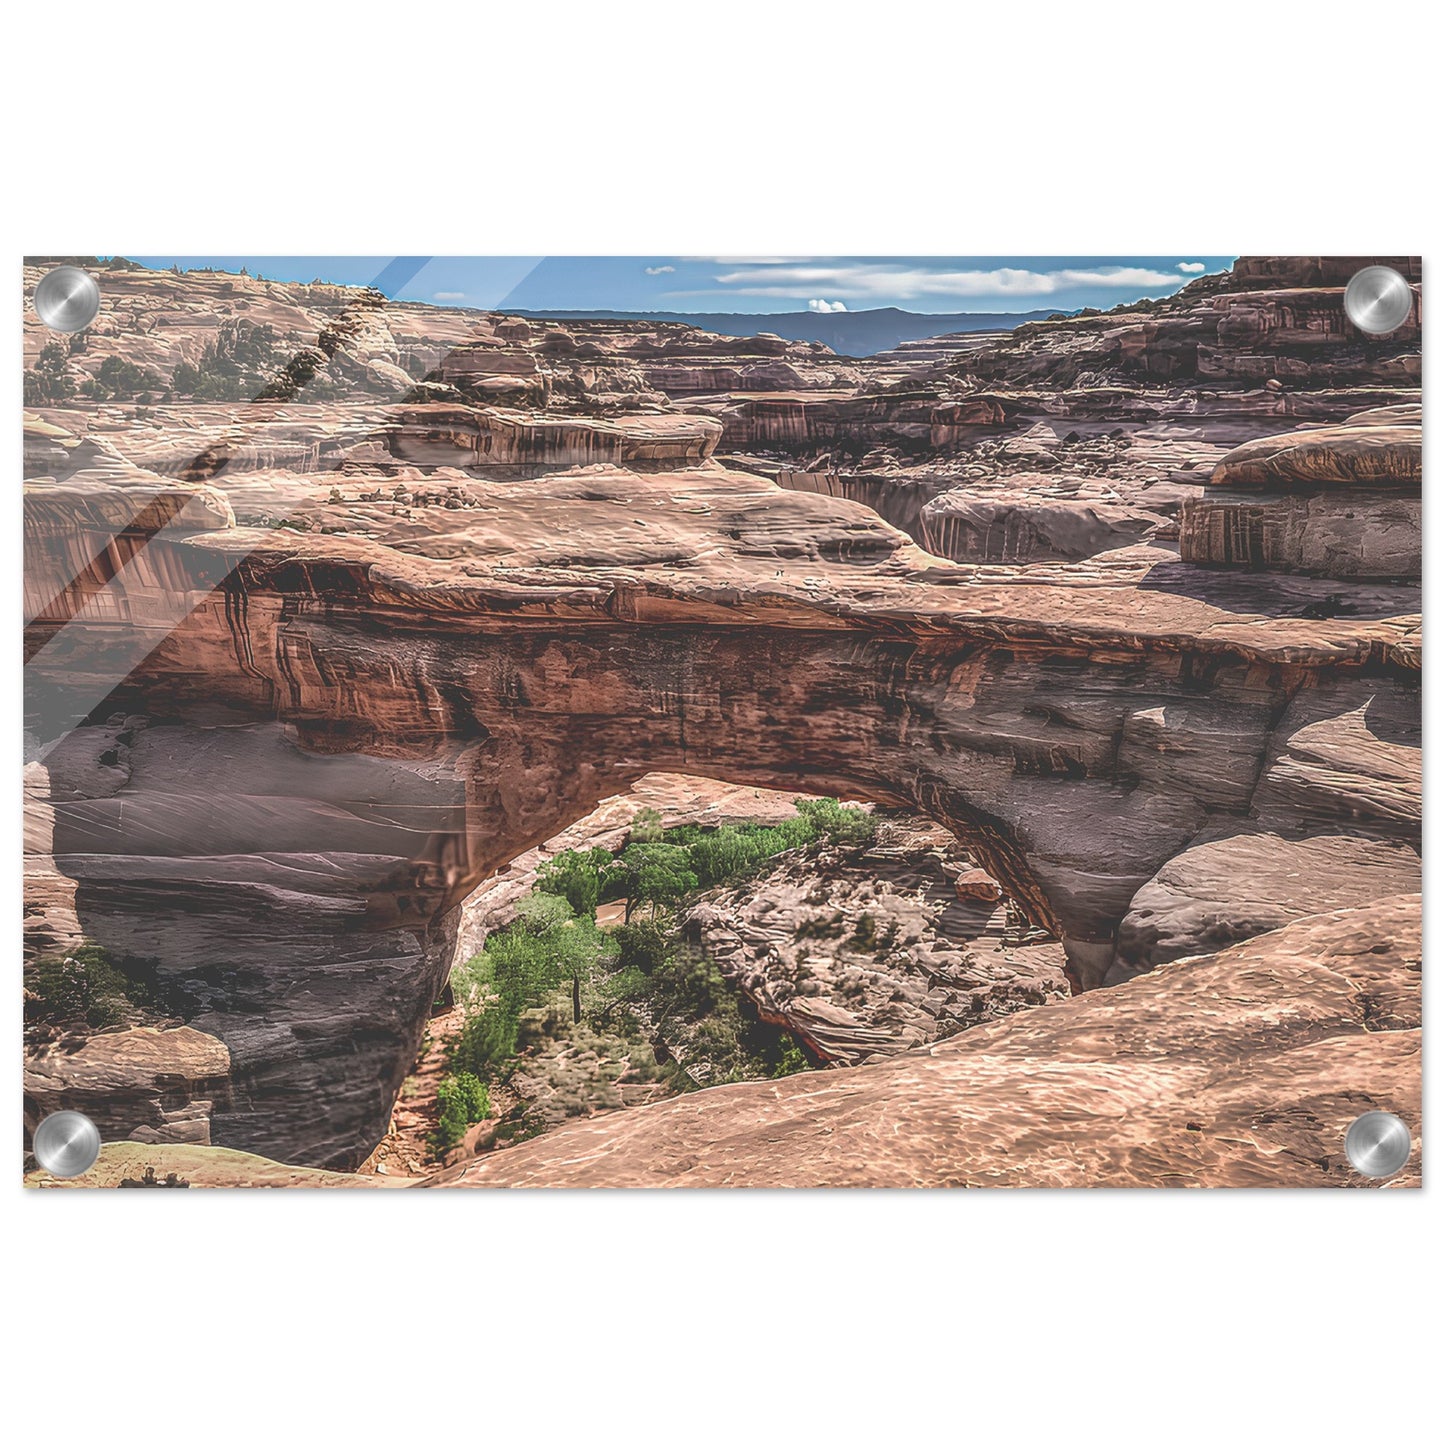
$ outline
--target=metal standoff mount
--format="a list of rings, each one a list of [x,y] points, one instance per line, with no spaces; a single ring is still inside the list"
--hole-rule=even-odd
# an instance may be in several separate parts
[[[1409,1127],[1395,1113],[1372,1111],[1361,1115],[1351,1125],[1345,1137],[1345,1151],[1351,1165],[1357,1172],[1372,1178],[1386,1178],[1398,1172],[1408,1160],[1412,1148]]]
[[[46,273],[37,284],[33,296],[35,310],[41,321],[52,330],[70,333],[81,331],[94,320],[99,311],[100,297],[98,284],[89,273],[75,266],[61,265]]]
[[[91,1119],[80,1112],[67,1110],[50,1114],[40,1122],[34,1132],[32,1150],[37,1163],[49,1173],[59,1178],[72,1178],[90,1169],[100,1155],[101,1139],[97,1127]]]
[[[1382,335],[1392,332],[1402,325],[1411,314],[1414,298],[1409,282],[1398,271],[1386,266],[1367,266],[1356,272],[1347,284],[1344,299],[1344,307],[1349,320],[1360,330],[1373,335]]]

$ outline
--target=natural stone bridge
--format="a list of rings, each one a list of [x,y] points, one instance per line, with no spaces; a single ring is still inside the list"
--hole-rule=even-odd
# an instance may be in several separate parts
[[[1089,988],[1322,911],[1418,888],[1418,591],[1357,581],[1341,613],[1338,582],[1209,571],[1144,545],[1058,568],[962,566],[931,558],[861,505],[780,489],[709,462],[669,473],[596,466],[521,483],[432,477],[432,504],[399,509],[342,475],[287,503],[301,530],[237,527],[222,491],[150,478],[149,490],[80,476],[39,489],[29,516],[29,698],[59,872],[73,881],[82,932],[117,954],[153,960],[167,1006],[231,1050],[231,1090],[211,1121],[213,1141],[299,1163],[352,1167],[379,1138],[450,962],[458,905],[482,878],[650,771],[665,770],[916,807],[954,828],[1033,918],[1063,938],[1076,987]]]

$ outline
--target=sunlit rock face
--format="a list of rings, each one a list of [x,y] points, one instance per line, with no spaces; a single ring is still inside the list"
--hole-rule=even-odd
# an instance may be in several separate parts
[[[1276,553],[1181,560],[1170,531],[1182,505],[1237,442],[1110,437],[1117,415],[1186,416],[1200,407],[1183,393],[1082,386],[1072,403],[1038,379],[1096,342],[1092,318],[972,356],[1013,386],[1014,401],[821,387],[696,399],[604,417],[566,411],[368,393],[326,405],[64,406],[39,408],[27,428],[27,722],[33,737],[33,798],[54,833],[33,832],[34,877],[73,883],[77,931],[117,954],[152,960],[167,1009],[229,1051],[229,1078],[208,1119],[211,1140],[301,1165],[354,1166],[378,1139],[453,955],[460,903],[490,875],[647,774],[661,770],[910,807],[951,828],[1030,919],[1062,940],[1071,986],[1085,991],[1327,910],[1418,889],[1419,593],[1408,572],[1285,570]],[[782,487],[720,451],[848,436],[905,448],[962,447],[963,427],[998,431],[990,465],[1034,480],[992,492],[987,517],[948,484],[933,553],[842,489]],[[674,366],[668,343],[620,333],[588,358],[551,328],[487,317],[486,334],[538,366],[474,357],[454,376],[540,377],[559,397],[577,365]],[[356,321],[357,388],[384,363],[414,374],[470,338],[454,312],[425,343],[419,307]],[[1104,476],[1117,439],[1148,459],[1119,498],[1058,485],[1055,452],[1033,427],[1043,397],[1057,447],[1084,447]],[[312,302],[267,285],[231,293],[303,335]],[[1408,398],[1382,383],[1299,404],[1331,419]],[[813,363],[765,340],[757,362],[712,346],[732,366]],[[1262,391],[1251,425],[1290,405],[1297,394]],[[134,283],[152,310],[187,283]],[[195,351],[180,329],[155,345],[158,360]]]
[[[1012,1015],[928,1048],[828,1075],[826,1088],[816,1074],[711,1089],[642,1109],[571,1123],[553,1134],[445,1171],[422,1187],[938,1187],[1419,1187],[1421,1182],[1421,952],[1418,894],[1317,915],[1212,954],[1185,960],[1121,986]],[[1371,1180],[1351,1169],[1341,1144],[1351,1122],[1366,1109],[1384,1109],[1403,1118],[1414,1140],[1408,1164],[1389,1180]]]
[[[1299,692],[1348,688],[1339,710],[1357,709],[1361,677],[1395,678],[1413,645],[1410,595],[1383,587],[1359,596],[1364,618],[1275,616],[1326,590],[1303,578],[1287,609],[1231,575],[1201,574],[1150,548],[1115,555],[1093,572],[992,581],[929,559],[870,513],[715,469],[655,476],[592,470],[527,484],[456,483],[474,506],[425,509],[395,524],[407,551],[342,534],[221,528],[150,543],[126,606],[134,619],[178,594],[198,601],[121,680],[110,678],[117,623],[78,617],[40,647],[31,668],[55,685],[54,718],[71,697],[105,696],[108,721],[94,716],[48,752],[57,867],[74,880],[83,932],[120,953],[155,958],[182,1014],[232,1050],[235,1109],[212,1118],[213,1139],[304,1163],[348,1163],[379,1129],[449,961],[455,907],[479,880],[651,770],[665,769],[912,806],[952,826],[1036,920],[1063,938],[1077,985],[1098,984],[1114,969],[1118,927],[1141,888],[1221,818],[1247,820],[1279,715]],[[1419,859],[1407,845],[1389,845],[1390,891],[1407,886]],[[363,504],[329,500],[295,515],[352,517]]]
[[[1184,560],[1350,579],[1419,579],[1423,567],[1423,434],[1420,408],[1403,406],[1368,411],[1337,425],[1260,439],[1234,449],[1217,463],[1202,494],[1183,501],[1180,522],[1180,552]]]

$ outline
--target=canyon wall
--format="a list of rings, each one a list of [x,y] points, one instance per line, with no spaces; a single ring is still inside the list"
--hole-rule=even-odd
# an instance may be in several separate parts
[[[118,404],[40,408],[27,425],[27,724],[55,870],[73,883],[79,931],[121,959],[145,960],[167,1011],[224,1047],[230,1069],[208,1112],[211,1141],[304,1166],[353,1167],[375,1145],[451,962],[461,901],[494,872],[648,773],[661,770],[912,807],[954,830],[1033,921],[1062,940],[1073,988],[1086,991],[1322,913],[1419,890],[1419,585],[1398,541],[1371,544],[1353,566],[1309,539],[1241,552],[1205,514],[1187,524],[1185,556],[1171,544],[1172,506],[1137,512],[1054,486],[1060,519],[1023,522],[956,495],[932,512],[941,558],[831,487],[788,488],[716,458],[713,449],[843,432],[953,449],[961,426],[1025,440],[1027,416],[983,397],[939,422],[940,399],[883,391],[852,398],[728,397],[717,408],[590,419],[575,411],[528,416],[463,398],[288,408],[170,406],[139,418]],[[1262,496],[1315,497],[1322,475],[1278,445],[1263,459],[1213,442],[1185,497],[1218,510],[1263,466]],[[1397,510],[1419,492],[1418,424],[1370,477]],[[1263,333],[1297,345],[1298,324],[1254,292]],[[510,329],[508,344],[577,360],[550,332]],[[1028,469],[1015,468],[1014,507],[1029,506]],[[1370,364],[1388,404],[1412,399],[1383,385],[1395,372]],[[257,443],[250,421],[287,433]],[[1087,317],[1070,344],[1096,345]],[[985,348],[968,365],[1003,366]]]

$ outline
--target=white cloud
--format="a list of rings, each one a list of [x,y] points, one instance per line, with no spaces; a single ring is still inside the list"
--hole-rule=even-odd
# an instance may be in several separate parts
[[[1179,262],[1177,268],[1179,271],[1187,274],[1194,274],[1203,273],[1206,269],[1205,263],[1200,262]]]
[[[676,268],[671,265],[661,265],[659,266],[649,266],[644,268],[646,274],[650,276],[654,276],[673,273]]]
[[[1021,297],[1046,296],[1074,288],[1090,287],[1136,293],[1178,286],[1179,276],[1140,267],[1107,267],[1094,270],[1066,269],[1044,272],[1013,268],[978,271],[929,270],[871,263],[833,265],[747,266],[715,276],[716,283],[733,288],[741,295],[779,297],[795,296],[800,291],[830,291],[834,296],[866,300],[890,299],[910,300],[925,297]]]
[[[818,313],[825,313],[846,312],[848,308],[845,302],[841,301],[831,302],[822,298],[809,300],[808,305],[809,310]]]
[[[454,291],[438,291],[433,293],[433,300],[438,301],[460,301],[465,299],[467,293]]]

